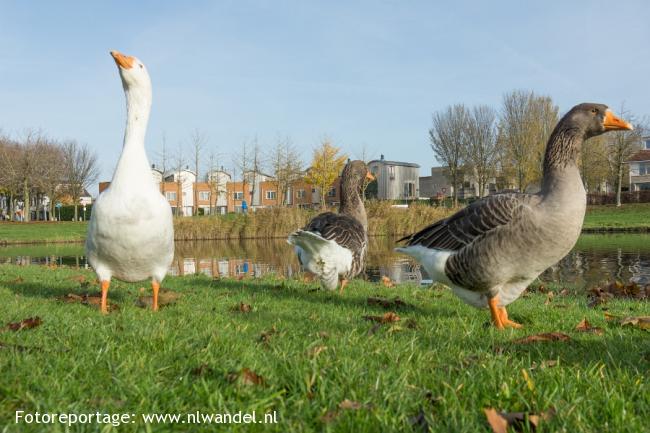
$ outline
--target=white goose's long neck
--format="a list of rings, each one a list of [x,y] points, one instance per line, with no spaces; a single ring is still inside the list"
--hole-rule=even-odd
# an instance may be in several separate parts
[[[151,89],[147,86],[143,86],[132,89],[125,89],[126,102],[127,108],[127,119],[122,152],[112,182],[115,185],[119,185],[125,182],[131,183],[141,181],[149,181],[153,182],[144,145],[145,135],[151,107]],[[136,185],[129,185],[133,187]]]

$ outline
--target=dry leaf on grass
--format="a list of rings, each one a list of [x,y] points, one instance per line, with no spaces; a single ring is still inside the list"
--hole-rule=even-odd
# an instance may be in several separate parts
[[[538,365],[534,360],[531,365],[530,370],[533,370],[537,368],[543,369],[556,366],[558,365],[558,361],[556,360],[544,360]]]
[[[25,319],[19,322],[8,323],[4,328],[4,330],[19,331],[25,329],[31,329],[40,326],[42,322],[41,318],[37,316]]]
[[[323,345],[317,345],[309,350],[307,355],[311,358],[315,358],[322,352],[328,349],[328,347]]]
[[[378,305],[384,308],[395,308],[404,307],[409,305],[398,297],[392,299],[377,297],[367,297],[367,305]]]
[[[232,372],[227,375],[227,380],[232,383],[239,382],[245,385],[264,385],[264,378],[253,371],[247,368],[243,368],[238,372]]]
[[[341,409],[348,410],[357,410],[362,408],[363,406],[361,403],[347,399],[344,399],[343,401],[339,403],[338,407]]]
[[[553,291],[549,291],[547,294],[547,298],[544,303],[544,305],[548,305],[552,302],[554,297],[554,293]]]
[[[274,335],[277,331],[277,330],[274,324],[271,329],[264,331],[260,334],[259,340],[260,342],[268,344],[270,342],[272,335]]]
[[[250,304],[247,304],[243,302],[240,302],[239,304],[232,307],[231,310],[232,311],[236,312],[249,313],[253,310]]]
[[[530,430],[535,432],[538,427],[541,420],[547,421],[555,415],[555,409],[551,408],[539,414],[532,414],[524,412],[514,412],[510,413],[506,412],[498,412],[492,408],[485,408],[484,412],[488,422],[494,433],[508,433],[508,427],[512,427],[516,431],[524,431],[527,419],[530,426]]]
[[[71,293],[67,294],[67,295],[57,298],[59,301],[67,303],[79,303],[84,305],[101,306],[101,295],[90,295],[86,294],[82,295],[78,295]],[[107,301],[107,307],[108,311],[115,311],[119,310],[118,304],[114,304]]]
[[[381,280],[382,284],[386,287],[391,288],[395,286],[394,282],[387,276],[382,276]]]
[[[589,323],[585,317],[576,327],[575,329],[581,332],[588,332],[593,333],[598,335],[602,335],[605,331],[601,328],[592,326],[590,322]]]
[[[160,289],[158,297],[158,306],[161,307],[173,304],[181,297],[181,294],[170,290],[164,290]],[[140,296],[136,301],[136,306],[143,308],[151,308],[153,304],[153,295],[147,296]],[[140,292],[142,293],[145,291],[141,287]]]
[[[620,320],[620,325],[623,326],[630,325],[635,326],[641,329],[650,329],[650,316],[642,316],[638,317],[626,317]]]
[[[209,374],[213,372],[213,370],[209,365],[204,363],[197,367],[193,368],[190,372],[193,376],[203,376]]]
[[[532,335],[518,339],[512,340],[512,343],[517,344],[526,344],[535,342],[548,341],[567,341],[572,339],[568,335],[558,332],[551,332],[547,333],[543,333]]]
[[[383,324],[388,323],[395,322],[400,320],[400,317],[398,316],[393,312],[388,312],[381,316],[372,316],[374,315],[363,316],[364,319],[371,321],[377,322]]]

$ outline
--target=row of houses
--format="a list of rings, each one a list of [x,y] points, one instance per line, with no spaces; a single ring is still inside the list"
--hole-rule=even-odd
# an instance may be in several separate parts
[[[164,173],[154,165],[152,169],[152,175],[176,214],[187,216],[198,214],[241,212],[247,210],[281,205],[306,208],[319,207],[321,198],[320,190],[300,178],[291,183],[283,195],[275,178],[265,173],[251,171],[244,173],[243,180],[234,181],[231,174],[222,169],[208,173],[202,181],[198,180],[195,172],[188,168],[178,171]],[[380,159],[368,162],[369,169],[377,179],[376,186],[369,188],[368,195],[377,199],[396,200],[411,200],[449,197],[453,195],[453,188],[444,167],[432,167],[430,176],[419,176],[420,165],[415,163],[387,160],[382,154]],[[643,141],[643,148],[634,154],[628,162],[630,167],[629,174],[630,191],[650,190],[650,136]],[[465,175],[459,188],[458,195],[461,199],[475,198],[479,196],[479,184],[473,176]],[[340,179],[336,179],[325,195],[324,199],[328,206],[336,206],[340,201]],[[497,179],[493,178],[488,181],[483,196],[499,192]],[[103,191],[110,183],[102,182],[99,189]],[[603,192],[610,192],[608,185],[602,185]]]

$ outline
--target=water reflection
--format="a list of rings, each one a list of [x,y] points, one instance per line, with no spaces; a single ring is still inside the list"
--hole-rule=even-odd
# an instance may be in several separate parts
[[[220,241],[177,242],[174,260],[170,269],[169,275],[187,275],[201,273],[209,276],[232,277],[258,277],[270,273],[290,277],[299,272],[300,268],[292,249],[283,239],[273,240]],[[650,282],[650,234],[619,234],[613,235],[583,235],[572,252],[559,263],[543,273],[541,280],[575,284],[579,287],[589,286],[614,278],[624,281],[633,279]],[[398,282],[427,283],[429,277],[417,264],[393,251],[393,241],[385,238],[372,238],[370,242],[366,277],[373,282],[385,275]],[[77,267],[87,267],[82,244],[72,245],[36,246],[23,247],[17,246],[0,248],[0,263],[58,265]]]

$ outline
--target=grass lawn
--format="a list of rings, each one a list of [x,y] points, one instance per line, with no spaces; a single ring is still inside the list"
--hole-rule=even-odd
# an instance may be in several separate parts
[[[632,204],[623,204],[619,209],[614,205],[608,205],[592,206],[588,207],[583,228],[588,230],[601,229],[607,230],[616,229],[622,229],[641,228],[650,229],[650,203],[636,203]]]
[[[77,269],[3,265],[0,269],[0,326],[37,315],[43,324],[33,329],[0,332],[0,426],[6,426],[3,432],[43,431],[43,426],[14,423],[15,411],[73,413],[191,413],[256,412],[259,420],[265,412],[276,411],[278,424],[195,426],[193,431],[368,432],[390,431],[489,432],[482,408],[538,413],[555,407],[556,415],[539,426],[541,432],[646,432],[650,413],[650,334],[635,327],[606,323],[602,310],[587,308],[585,295],[556,296],[547,306],[545,294],[531,293],[510,306],[510,317],[524,324],[526,329],[499,331],[488,325],[488,313],[463,304],[448,291],[405,285],[389,288],[355,279],[343,294],[308,291],[311,286],[300,281],[269,278],[258,280],[211,279],[204,276],[167,278],[164,285],[182,296],[156,313],[134,306],[142,284],[114,283],[108,298],[120,308],[103,318],[95,307],[55,300],[58,296],[95,292],[92,273]],[[650,303],[614,300],[607,303],[609,313],[635,316],[650,315]],[[121,426],[116,431],[188,431],[182,424],[144,424],[141,420]],[[513,340],[530,334],[553,331],[567,333],[572,340],[517,344]],[[397,294],[407,305],[387,308],[366,304],[369,296],[393,297]],[[380,315],[393,310],[402,320],[376,328],[364,315]],[[576,331],[574,326],[585,317],[594,325],[604,328],[604,335]],[[71,431],[113,431],[107,425],[75,425]],[[252,306],[251,312],[241,312],[240,302]],[[49,426],[47,431],[65,431],[61,425]]]
[[[4,243],[24,243],[47,242],[76,242],[82,241],[86,238],[87,222],[75,222],[63,221],[61,222],[32,222],[28,223],[8,222],[4,222],[0,223],[0,246]]]

